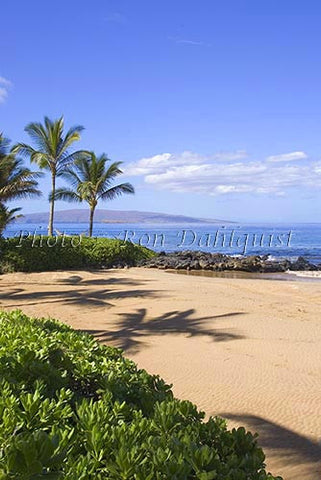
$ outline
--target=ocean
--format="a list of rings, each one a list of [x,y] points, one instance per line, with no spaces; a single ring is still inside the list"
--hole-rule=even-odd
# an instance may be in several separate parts
[[[200,250],[210,252],[218,252],[230,255],[269,255],[275,258],[288,258],[292,260],[302,256],[314,264],[321,264],[321,224],[192,224],[177,224],[173,225],[165,224],[121,224],[95,223],[93,233],[94,237],[107,237],[131,241],[138,244],[146,246],[156,251],[162,251],[169,252],[187,250]],[[45,235],[47,231],[47,224],[18,223],[10,226],[4,233],[5,237],[19,236],[23,242],[23,237],[37,235]],[[75,235],[86,235],[88,231],[88,224],[82,223],[55,223],[56,234]]]

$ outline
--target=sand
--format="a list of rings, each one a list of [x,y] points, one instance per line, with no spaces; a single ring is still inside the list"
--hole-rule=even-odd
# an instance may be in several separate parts
[[[0,307],[7,309],[18,308],[31,315],[55,317],[77,328],[89,331],[102,341],[124,348],[126,355],[150,372],[160,374],[167,382],[172,383],[175,396],[193,401],[209,415],[221,415],[229,419],[229,426],[242,425],[260,434],[260,443],[266,452],[268,471],[283,476],[285,480],[315,480],[320,478],[321,432],[321,281],[294,281],[212,278],[173,274],[162,271],[141,269],[91,272],[73,271],[27,274],[8,274],[0,276]]]

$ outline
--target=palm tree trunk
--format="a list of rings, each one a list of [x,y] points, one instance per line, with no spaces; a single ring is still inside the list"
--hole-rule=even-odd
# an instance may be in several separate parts
[[[54,206],[55,202],[54,197],[55,191],[56,177],[54,173],[52,173],[52,198],[50,204],[49,224],[48,225],[48,236],[52,236],[53,234],[53,230],[54,212]]]
[[[90,211],[89,226],[89,237],[92,237],[93,229],[93,223],[95,207],[90,207]]]

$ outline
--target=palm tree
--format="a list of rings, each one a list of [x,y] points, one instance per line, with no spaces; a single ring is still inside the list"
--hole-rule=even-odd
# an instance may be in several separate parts
[[[38,183],[36,179],[40,176],[40,172],[33,172],[23,165],[22,160],[16,157],[16,155],[9,150],[10,141],[0,133],[0,234],[4,230],[5,226],[15,220],[16,216],[14,214],[21,208],[17,208],[10,210],[5,206],[5,203],[12,200],[28,198],[34,196],[40,196],[41,194],[37,187]]]
[[[13,223],[17,219],[23,216],[24,215],[16,215],[16,213],[22,209],[18,207],[11,209],[2,204],[0,204],[0,236],[1,236],[5,228],[11,223]]]
[[[55,197],[56,200],[64,200],[70,202],[81,202],[86,201],[90,207],[89,226],[89,236],[92,237],[94,215],[96,207],[99,201],[111,200],[123,194],[134,194],[134,187],[129,183],[122,183],[117,185],[113,185],[113,180],[124,172],[119,168],[122,162],[109,163],[110,159],[104,154],[97,157],[93,152],[88,152],[75,162],[74,168],[70,168],[64,172],[63,177],[70,182],[72,188],[60,188],[56,190]]]
[[[55,193],[56,187],[56,180],[58,176],[62,175],[66,168],[73,164],[84,152],[80,151],[70,152],[70,148],[72,144],[80,139],[80,133],[84,128],[81,126],[75,126],[71,128],[64,135],[64,118],[61,117],[57,120],[52,121],[46,116],[43,124],[39,123],[31,123],[26,126],[25,130],[29,135],[35,146],[35,147],[24,143],[20,143],[15,146],[13,151],[18,152],[27,157],[33,162],[37,163],[40,168],[49,170],[51,174],[52,192]],[[49,236],[53,236],[54,209],[55,205],[55,196],[53,195],[50,201],[50,209],[48,231]]]
[[[0,203],[4,203],[11,200],[26,198],[32,196],[40,196],[41,192],[37,188],[38,183],[36,179],[40,176],[40,172],[33,172],[28,168],[24,166],[21,159],[17,158],[15,154],[9,151],[9,147],[10,141],[0,133]]]

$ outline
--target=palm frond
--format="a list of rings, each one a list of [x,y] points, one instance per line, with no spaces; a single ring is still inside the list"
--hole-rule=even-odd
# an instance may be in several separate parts
[[[40,123],[33,122],[28,124],[25,128],[26,134],[27,132],[35,145],[37,150],[52,156],[54,152],[52,144],[50,141],[50,132]]]
[[[114,162],[102,173],[100,182],[101,186],[100,188],[101,190],[105,190],[110,186],[111,186],[114,179],[123,173],[121,169],[119,168],[122,163],[123,162]]]
[[[83,159],[87,159],[90,157],[90,153],[88,151],[84,150],[79,150],[72,153],[68,153],[67,150],[60,158],[59,163],[57,166],[57,175],[61,175],[65,170],[71,168],[69,167],[76,166],[78,162],[79,164]]]
[[[80,135],[81,133],[84,129],[84,127],[80,125],[76,125],[78,126],[71,127],[67,132],[65,136],[60,142],[57,151],[57,153],[60,157],[65,155],[72,144],[77,141],[80,140]]]
[[[133,186],[129,183],[124,183],[117,185],[110,188],[102,192],[98,195],[98,198],[104,201],[107,200],[111,200],[123,194],[134,194],[135,190]]]
[[[68,168],[70,169],[67,169],[60,174],[60,177],[64,179],[70,183],[72,187],[76,188],[78,184],[82,182],[83,180],[80,176],[78,171],[77,171],[74,169]]]
[[[21,210],[21,208],[16,208],[10,209],[2,204],[0,202],[0,236],[4,230],[8,225],[12,223],[17,219],[23,216],[24,215],[16,215],[17,212]]]
[[[56,190],[54,196],[52,192],[49,195],[49,201],[52,201],[53,197],[56,200],[61,200],[69,202],[77,203],[81,203],[83,200],[81,196],[76,192],[72,190],[65,188],[60,188]]]
[[[29,158],[32,154],[36,152],[36,151],[34,148],[27,144],[23,143],[20,143],[16,144],[12,147],[11,152],[13,155],[20,154],[21,156]]]
[[[32,197],[41,195],[41,192],[37,189],[38,182],[37,180],[41,174],[40,172],[33,172],[23,165],[21,160],[17,158],[11,153],[9,155],[1,159],[0,160],[0,202],[4,202],[15,199]]]

